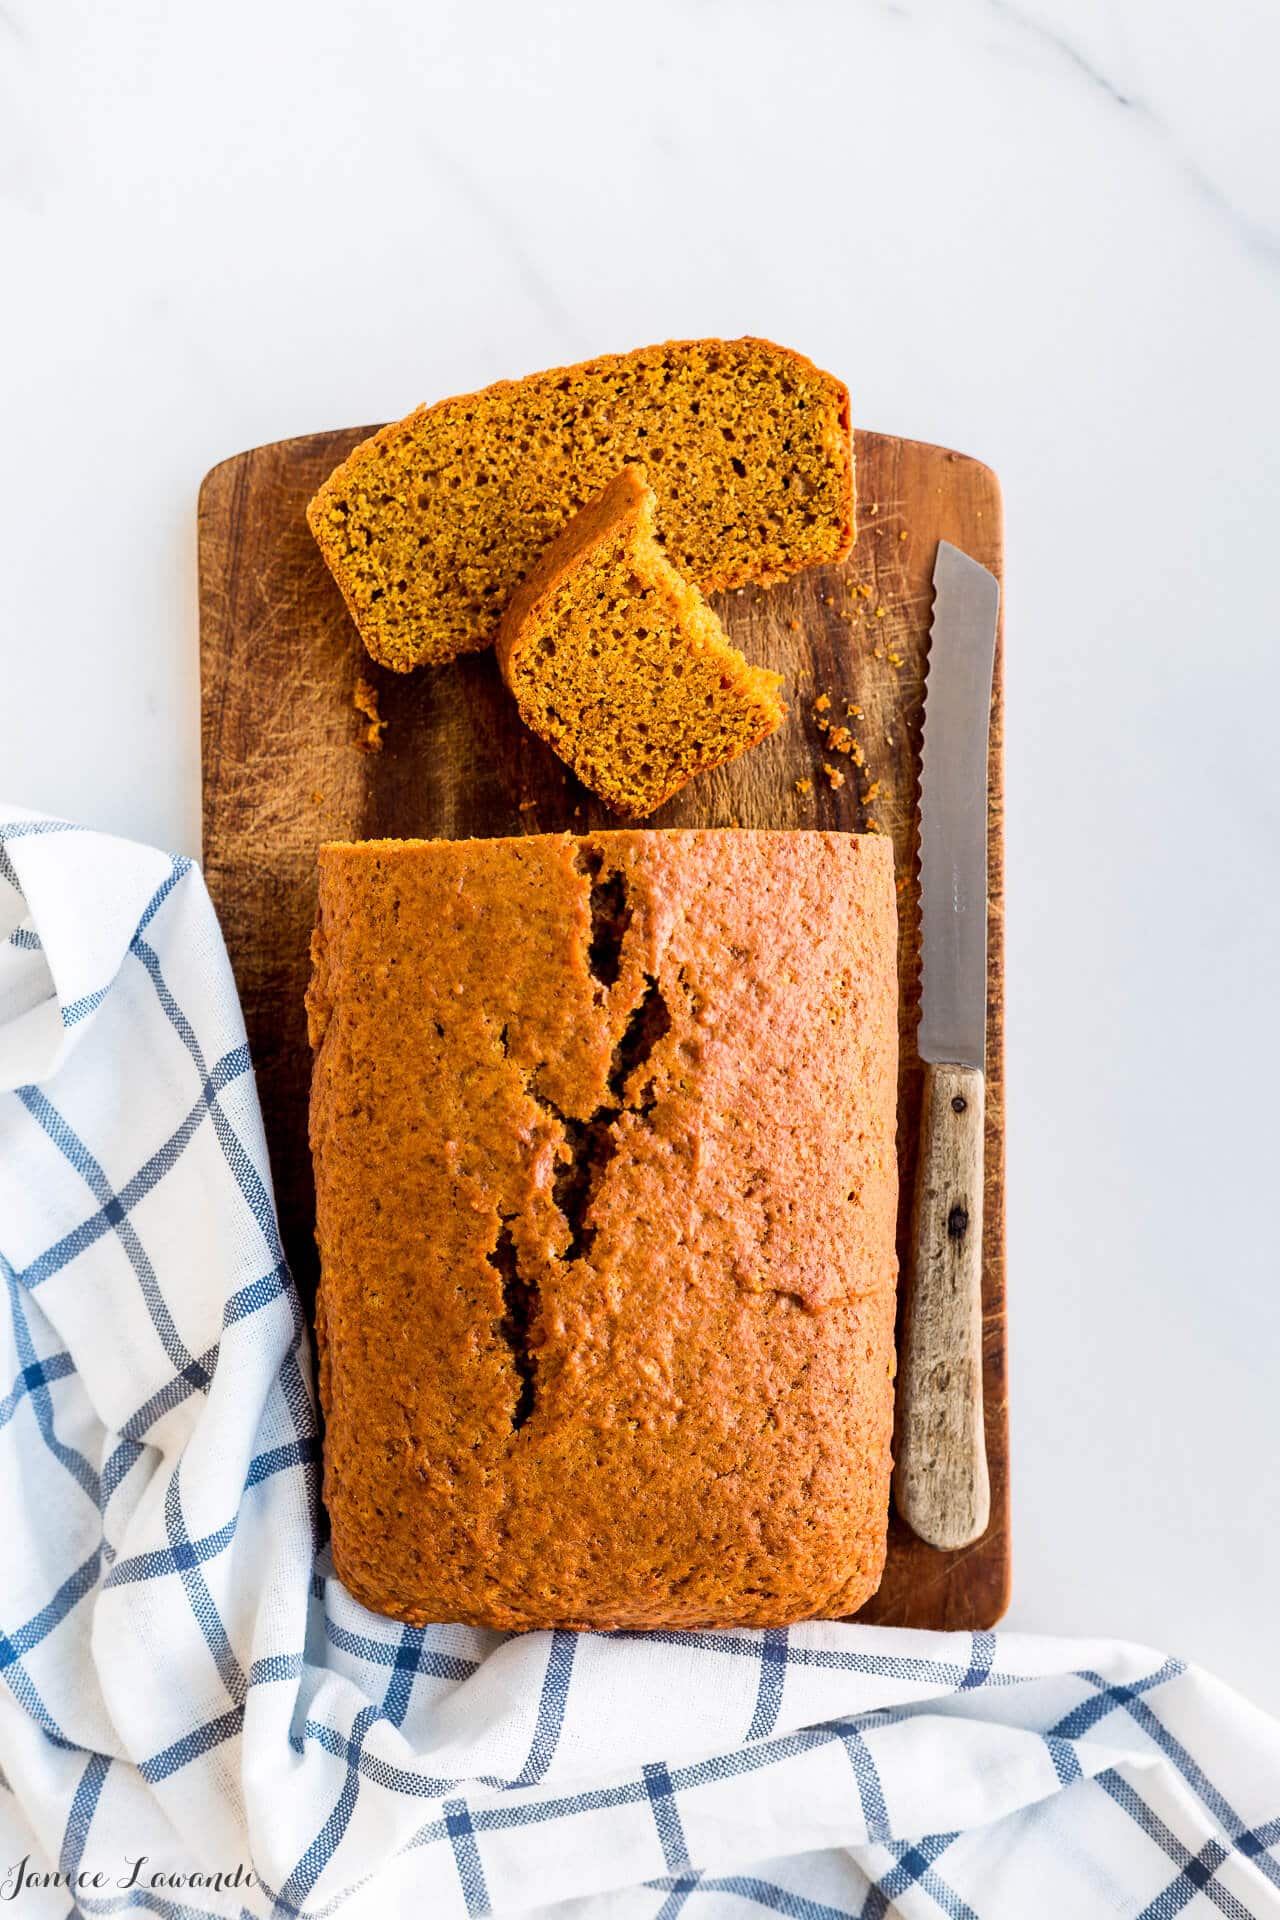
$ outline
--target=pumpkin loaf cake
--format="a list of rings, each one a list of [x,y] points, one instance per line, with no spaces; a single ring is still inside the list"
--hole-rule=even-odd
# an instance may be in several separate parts
[[[746,663],[695,586],[682,579],[666,558],[654,535],[654,496],[638,467],[627,466],[553,540],[508,605],[497,639],[498,663],[526,724],[544,738],[586,784],[622,816],[634,818],[650,813],[699,772],[731,760],[775,731],[787,712],[778,695],[781,676]]]
[[[360,443],[323,485],[308,506],[308,521],[371,656],[396,671],[448,660],[491,644],[507,601],[550,539],[625,463],[643,461],[658,500],[658,527],[673,563],[704,591],[780,579],[799,568],[843,556],[853,539],[853,478],[847,389],[807,360],[765,340],[675,342],[545,372],[419,409]]]
[[[311,1118],[322,1276],[318,1316],[327,1498],[337,1572],[361,1603],[409,1622],[460,1621],[499,1629],[760,1626],[852,1613],[877,1587],[885,1555],[894,1367],[896,1050],[895,893],[889,840],[822,832],[630,831],[455,842],[387,841],[323,846],[309,1011],[315,1057]]]

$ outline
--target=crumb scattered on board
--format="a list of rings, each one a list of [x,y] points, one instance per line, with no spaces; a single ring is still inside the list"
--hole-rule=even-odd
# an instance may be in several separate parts
[[[877,781],[867,781],[867,756],[850,726],[837,723],[832,715],[832,695],[820,691],[811,702],[811,719],[821,738],[821,751],[844,756],[859,772],[859,798],[864,808],[874,799],[892,800],[892,794]],[[879,597],[873,583],[849,581],[844,588],[852,604],[848,610],[837,610],[836,617],[847,624],[862,617],[864,612],[878,621],[888,618],[889,608]],[[846,785],[850,776],[838,765],[823,758],[820,763],[822,776],[829,787],[837,790]],[[871,656],[900,671],[905,665],[905,656],[896,648],[878,644],[871,649]],[[863,706],[847,699],[843,703],[844,714],[851,720],[864,720]],[[805,798],[813,794],[815,782],[811,777],[794,781],[795,792]],[[868,814],[864,823],[868,832],[885,832],[879,820]],[[871,503],[865,510],[870,517],[879,515],[880,503]],[[899,543],[909,540],[909,528],[897,529]],[[825,605],[834,605],[834,595],[824,593],[819,596]],[[893,733],[885,732],[886,744],[893,746]],[[795,632],[799,623],[788,619],[787,626]]]
[[[381,751],[383,743],[382,737],[387,724],[380,714],[377,687],[362,674],[357,676],[352,698],[352,703],[357,712],[364,715],[366,723],[361,728],[358,744],[363,751],[374,752]]]
[[[865,752],[850,726],[831,718],[832,698],[827,692],[819,692],[811,704],[811,718],[822,740],[823,750],[848,758],[861,775],[865,775],[867,767]],[[849,776],[843,768],[824,758],[820,763],[822,774],[831,790],[839,790],[847,784]],[[864,808],[871,800],[892,798],[876,779],[861,787],[859,798]],[[803,796],[812,795],[815,782],[808,777],[794,782],[796,792]],[[845,699],[844,708],[847,717],[863,719],[863,709],[857,702]],[[868,832],[884,832],[879,820],[868,814],[865,825]]]

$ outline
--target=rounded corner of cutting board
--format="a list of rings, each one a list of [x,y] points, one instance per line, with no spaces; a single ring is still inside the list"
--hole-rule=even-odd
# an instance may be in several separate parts
[[[981,491],[996,516],[990,532],[1002,558],[1003,536],[1003,492],[999,475],[994,467],[979,457],[938,443],[917,440],[855,425],[852,431],[855,457],[870,459],[872,449],[894,448],[900,458],[914,459],[923,465],[934,466],[941,463],[957,468],[964,476],[970,491]],[[860,511],[859,532],[864,527]]]
[[[229,484],[233,482],[235,474],[242,468],[248,455],[245,451],[225,458],[206,471],[199,483],[197,494],[197,513],[202,526],[212,513],[222,506]]]
[[[324,450],[339,449],[333,453],[334,465],[339,464],[351,447],[379,431],[379,424],[373,424],[358,429],[338,428],[318,431],[255,445],[223,458],[205,473],[197,489],[198,511],[203,518],[213,506],[220,505],[228,489],[243,471],[257,463],[271,461],[285,468]]]

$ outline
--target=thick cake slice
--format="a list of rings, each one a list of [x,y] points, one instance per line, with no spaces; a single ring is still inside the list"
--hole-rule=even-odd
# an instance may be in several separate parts
[[[806,359],[765,340],[677,342],[552,370],[420,409],[361,443],[323,485],[308,507],[308,521],[372,657],[390,668],[404,670],[488,646],[513,591],[564,524],[628,462],[643,461],[658,501],[658,529],[675,566],[705,591],[777,580],[804,566],[838,559],[853,539],[853,478],[847,389]]]
[[[886,837],[817,832],[634,831],[455,842],[388,841],[323,846],[309,1018],[315,1058],[310,1117],[322,1271],[319,1312],[327,1503],[338,1575],[363,1604],[412,1622],[459,1621],[500,1628],[761,1626],[853,1612],[877,1587],[886,1553],[895,1291],[897,986],[893,851]]]
[[[698,590],[671,566],[654,536],[654,496],[637,467],[626,467],[550,544],[507,608],[497,640],[498,664],[525,720],[616,813],[634,819],[650,813],[698,773],[734,758],[776,730],[787,712],[778,695],[781,676],[745,662]]]

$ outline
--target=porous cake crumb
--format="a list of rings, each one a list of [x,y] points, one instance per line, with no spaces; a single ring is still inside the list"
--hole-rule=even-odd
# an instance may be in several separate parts
[[[309,523],[372,658],[398,671],[445,661],[492,643],[505,606],[550,539],[625,463],[643,462],[657,497],[658,528],[673,564],[705,592],[779,580],[797,569],[843,557],[853,540],[853,472],[847,389],[804,358],[765,340],[675,342],[553,370],[424,407],[360,444],[322,486],[307,508]]]
[[[619,816],[637,819],[653,811],[697,774],[737,757],[776,730],[787,712],[778,695],[780,675],[745,662],[698,590],[669,563],[654,535],[655,497],[636,466],[627,466],[553,541],[508,606],[496,643],[499,666],[525,720]]]

